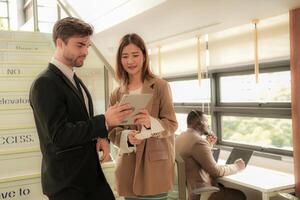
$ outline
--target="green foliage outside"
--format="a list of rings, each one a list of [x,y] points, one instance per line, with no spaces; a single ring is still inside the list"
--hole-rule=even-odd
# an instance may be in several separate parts
[[[291,119],[284,119],[266,118],[248,117],[244,117],[222,116],[222,132],[223,140],[248,144],[257,146],[272,147],[283,149],[292,150],[292,140]]]

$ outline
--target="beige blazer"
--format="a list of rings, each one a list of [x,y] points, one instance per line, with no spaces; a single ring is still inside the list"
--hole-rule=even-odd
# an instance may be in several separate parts
[[[189,127],[186,132],[181,133],[180,135],[176,137],[175,143],[176,149],[176,154],[178,153],[183,159],[185,162],[186,172],[187,184],[189,195],[189,200],[198,199],[200,198],[193,195],[192,191],[196,188],[208,186],[217,186],[215,178],[237,173],[238,171],[237,167],[233,164],[229,165],[218,165],[215,161],[212,154],[210,144],[206,140],[201,137],[199,133]]]
[[[142,143],[136,146],[136,152],[131,153],[119,154],[117,161],[115,174],[116,182],[116,188],[120,196],[153,195],[166,192],[172,189],[174,174],[175,151],[174,148],[174,133],[178,127],[173,105],[170,87],[166,81],[158,78],[152,78],[143,82],[142,93],[152,94],[153,96],[148,105],[147,109],[151,116],[157,119],[165,130],[157,135],[160,137],[153,137],[143,140]],[[113,127],[109,133],[109,138],[115,146],[120,146],[120,139],[122,130],[126,129],[131,127]],[[110,99],[110,105],[113,105],[120,100],[123,95],[128,93],[128,90],[125,86],[121,86],[112,93]]]

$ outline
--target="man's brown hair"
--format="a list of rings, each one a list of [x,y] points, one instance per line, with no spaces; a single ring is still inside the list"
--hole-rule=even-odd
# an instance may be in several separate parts
[[[116,60],[116,71],[118,80],[127,85],[129,82],[129,76],[128,74],[123,67],[121,61],[123,49],[130,44],[134,44],[135,45],[141,50],[143,54],[144,60],[142,71],[142,81],[143,81],[147,78],[151,78],[155,77],[153,73],[151,71],[149,65],[149,58],[146,46],[142,38],[138,35],[134,33],[132,33],[126,35],[122,37],[118,50]]]
[[[59,38],[63,40],[65,44],[66,43],[67,43],[69,38],[75,36],[83,37],[87,36],[91,36],[93,33],[93,27],[89,24],[77,18],[71,17],[66,17],[56,22],[53,28],[53,35],[52,33],[54,43],[56,46],[56,40]]]

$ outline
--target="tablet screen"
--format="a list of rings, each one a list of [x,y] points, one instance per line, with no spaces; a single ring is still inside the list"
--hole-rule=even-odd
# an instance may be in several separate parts
[[[127,117],[122,121],[121,125],[127,125],[134,124],[133,117],[135,115],[139,112],[140,109],[146,108],[152,97],[152,95],[150,94],[124,94],[120,102],[120,104],[122,104],[129,103],[131,106],[133,110],[133,112]]]

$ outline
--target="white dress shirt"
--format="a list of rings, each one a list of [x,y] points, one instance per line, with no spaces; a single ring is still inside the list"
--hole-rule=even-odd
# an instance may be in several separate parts
[[[53,57],[52,58],[50,62],[51,63],[57,67],[72,83],[77,89],[76,84],[73,77],[74,77],[75,72],[73,66],[72,69],[67,66],[59,61]],[[87,111],[90,115],[89,111],[89,108],[88,99],[87,95],[85,91],[82,87],[83,86],[80,86],[83,94],[86,108],[87,108]]]

